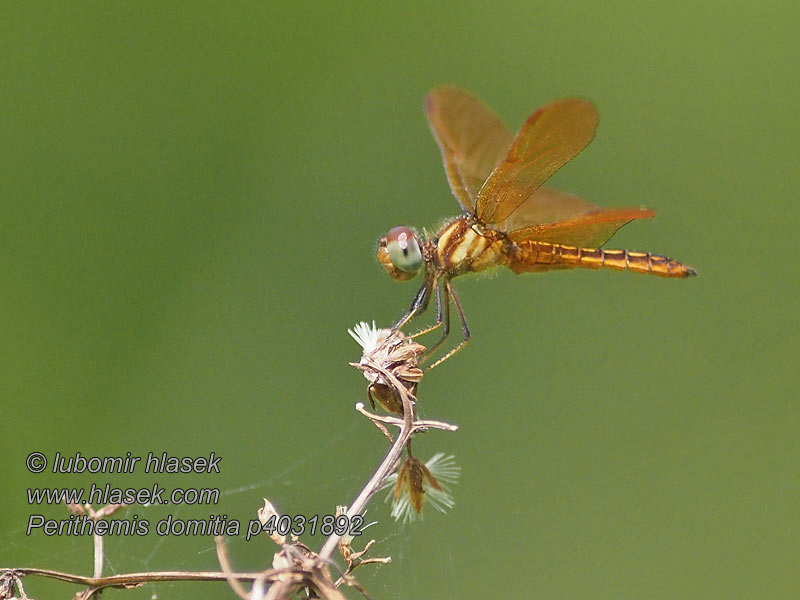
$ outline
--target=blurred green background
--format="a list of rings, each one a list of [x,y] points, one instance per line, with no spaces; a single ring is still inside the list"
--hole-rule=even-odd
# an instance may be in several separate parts
[[[360,579],[374,598],[461,597],[618,598],[789,598],[800,594],[800,456],[797,360],[798,82],[797,4],[736,2],[606,3],[485,3],[70,2],[7,3],[1,22],[0,266],[2,298],[0,382],[2,394],[0,565],[42,567],[91,574],[91,539],[24,534],[30,512],[64,519],[62,507],[30,507],[24,488],[43,485],[202,486],[224,490],[218,507],[136,508],[127,512],[154,521],[168,514],[200,519],[212,513],[247,521],[267,495],[282,513],[325,514],[353,498],[385,451],[385,440],[352,406],[363,399],[365,380],[346,363],[361,356],[346,330],[362,319],[389,325],[405,311],[417,286],[392,282],[374,261],[375,242],[390,226],[405,223],[431,228],[458,212],[422,112],[423,95],[435,84],[455,82],[486,100],[514,130],[539,104],[571,94],[593,99],[602,117],[597,139],[552,182],[605,206],[648,205],[659,216],[624,228],[610,245],[667,254],[696,267],[701,277],[687,281],[588,271],[456,280],[474,337],[467,349],[427,376],[419,389],[423,413],[461,425],[458,434],[430,433],[415,446],[423,459],[439,451],[454,454],[462,468],[455,509],[445,516],[428,511],[421,524],[396,526],[381,499],[370,505],[375,556],[392,555],[392,565],[362,569]],[[31,475],[24,459],[32,451],[93,456],[157,453],[223,456],[220,475]],[[154,536],[107,539],[105,572],[217,568],[212,539]],[[134,591],[107,591],[108,598],[234,597],[222,584],[161,584]],[[267,540],[231,539],[232,561],[242,571],[267,567],[273,549]],[[76,587],[29,579],[25,589],[34,597],[70,596]]]

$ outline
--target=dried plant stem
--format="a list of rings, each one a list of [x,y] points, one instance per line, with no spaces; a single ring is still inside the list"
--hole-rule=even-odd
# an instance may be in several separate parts
[[[410,438],[413,431],[413,408],[410,396],[405,386],[390,372],[373,363],[369,363],[365,366],[378,372],[390,382],[395,390],[399,392],[403,407],[403,421],[396,440],[375,472],[357,497],[348,508],[346,515],[349,520],[362,513],[370,497],[378,491],[384,481],[393,471],[401,455],[406,443]],[[318,555],[320,560],[328,561],[342,536],[334,533],[328,537]]]
[[[363,512],[369,499],[379,490],[384,482],[392,473],[403,452],[404,447],[417,430],[431,428],[439,428],[454,431],[457,427],[446,423],[435,421],[416,421],[412,399],[405,385],[396,378],[393,373],[371,362],[362,363],[361,368],[370,369],[381,375],[400,396],[403,408],[403,420],[392,417],[378,417],[377,421],[398,425],[400,429],[396,439],[373,475],[347,510],[346,516],[349,520]],[[325,541],[318,555],[320,561],[328,561],[342,536],[334,533]],[[372,418],[359,402],[358,411]]]
[[[91,577],[40,568],[0,568],[0,598],[18,597],[24,600],[28,598],[22,586],[22,578],[28,574],[86,586],[75,595],[76,600],[91,600],[107,588],[135,588],[151,582],[184,581],[225,581],[239,598],[253,600],[281,600],[303,588],[310,597],[332,600],[345,600],[345,596],[337,589],[342,585],[353,586],[367,598],[367,594],[352,576],[352,572],[361,565],[389,563],[391,558],[362,558],[375,542],[370,540],[360,552],[354,552],[350,547],[350,539],[341,544],[342,536],[335,532],[326,539],[319,553],[315,554],[294,536],[291,544],[271,536],[282,549],[273,556],[273,568],[258,572],[237,573],[233,571],[223,537],[215,537],[217,557],[223,572],[205,571],[156,571],[102,576],[104,560],[104,538],[95,531],[93,536],[94,548],[93,573]],[[417,365],[417,359],[425,348],[400,337],[393,340],[388,330],[382,333],[361,323],[353,335],[366,351],[362,360],[354,366],[364,371],[371,383],[367,395],[380,383],[383,395],[390,389],[389,416],[369,413],[360,402],[355,409],[372,421],[390,441],[390,448],[374,473],[347,510],[346,517],[350,520],[364,513],[369,500],[383,485],[399,464],[404,450],[408,449],[409,461],[414,461],[410,454],[410,440],[415,433],[430,429],[456,431],[457,427],[441,421],[417,419],[414,393],[422,372]],[[90,505],[69,504],[69,508],[74,514],[87,515],[96,523],[127,506],[123,504],[110,504],[96,510]],[[334,583],[329,572],[332,555],[338,545],[348,567]],[[389,433],[388,426],[399,427],[396,439]],[[417,460],[419,472],[427,473],[427,469]],[[241,582],[253,582],[249,592]],[[420,486],[419,496],[425,492]],[[265,499],[265,507],[272,505]],[[383,346],[373,346],[380,341]]]
[[[241,584],[235,577],[235,574],[231,566],[225,542],[223,536],[215,536],[215,544],[218,561],[225,575],[229,585],[236,595],[243,600],[248,600],[248,593]]]
[[[100,578],[102,575],[102,568],[104,559],[103,555],[104,551],[104,542],[103,537],[95,532],[93,535],[94,543],[94,559],[93,578]]]
[[[458,426],[441,421],[420,419],[414,421],[414,430],[417,431],[424,429],[439,429],[453,432],[458,430]],[[373,414],[365,409],[363,403],[357,403],[355,407],[357,411],[366,416],[376,424],[385,423],[400,426],[403,424],[403,420],[396,417],[379,415]]]
[[[98,589],[109,587],[135,587],[148,582],[187,581],[226,581],[229,576],[241,581],[254,581],[258,578],[263,576],[275,578],[279,575],[281,571],[275,570],[247,573],[238,573],[227,575],[223,572],[183,571],[154,571],[139,573],[132,573],[95,578],[83,576],[52,570],[36,568],[14,568],[10,569],[0,568],[0,572],[21,576],[35,575],[86,586]]]

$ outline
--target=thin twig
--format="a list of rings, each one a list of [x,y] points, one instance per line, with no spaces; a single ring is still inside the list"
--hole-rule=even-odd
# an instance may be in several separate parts
[[[151,582],[186,581],[225,581],[229,578],[225,572],[193,571],[157,571],[138,573],[121,574],[97,578],[84,576],[52,570],[36,568],[0,568],[0,574],[12,573],[16,576],[39,576],[97,588],[114,587],[129,587]],[[241,581],[253,581],[262,576],[272,580],[284,571],[272,570],[267,571],[239,573],[234,573],[230,576]]]
[[[425,428],[435,427],[454,431],[458,427],[435,421],[414,421],[413,407],[410,395],[406,387],[396,378],[392,372],[368,361],[364,366],[379,374],[399,393],[403,407],[403,420],[395,419],[391,421],[381,418],[385,422],[390,422],[401,427],[397,438],[373,475],[354,501],[348,508],[346,515],[348,519],[362,513],[368,501],[381,487],[386,478],[391,474],[401,455],[405,446],[415,431]],[[328,561],[342,536],[334,532],[328,537],[318,555],[321,561]],[[364,408],[358,412],[366,412]]]
[[[373,475],[357,497],[349,507],[346,516],[351,519],[363,511],[370,497],[379,490],[384,480],[390,475],[401,455],[404,447],[413,430],[412,411],[411,400],[405,386],[388,371],[370,362],[367,366],[384,376],[400,394],[403,406],[404,418],[397,438]],[[321,561],[328,561],[342,536],[334,532],[327,539],[318,555]]]
[[[104,545],[104,538],[95,531],[93,536],[94,542],[94,559],[93,578],[99,578],[102,576],[103,559]]]
[[[394,440],[387,428],[381,423],[385,419],[379,415],[375,415],[369,412],[364,409],[364,404],[360,402],[355,404],[355,409],[371,420],[371,421],[383,434],[388,440],[390,445],[394,444]]]
[[[21,579],[29,574],[85,586],[75,597],[84,600],[97,596],[106,588],[134,588],[154,582],[199,581],[226,581],[241,600],[278,600],[300,588],[306,588],[316,597],[322,597],[328,600],[346,600],[337,588],[343,583],[354,587],[367,598],[366,592],[351,576],[352,571],[365,564],[383,564],[390,562],[390,558],[361,558],[375,541],[370,542],[362,551],[348,556],[348,569],[335,583],[330,579],[329,570],[332,554],[342,537],[334,532],[325,542],[317,556],[304,545],[304,555],[294,558],[292,566],[268,569],[264,571],[237,573],[232,570],[223,538],[215,537],[217,555],[222,571],[159,571],[119,574],[103,577],[104,549],[102,536],[94,535],[93,577],[40,568],[0,568],[0,597],[7,597],[16,588],[19,598],[26,599]],[[356,409],[371,420],[389,439],[391,447],[370,479],[347,510],[346,517],[350,520],[363,513],[369,500],[380,488],[395,469],[412,436],[419,431],[427,429],[457,430],[456,426],[433,420],[416,420],[415,399],[408,387],[395,373],[396,367],[386,368],[363,358],[358,367],[366,371],[371,371],[396,392],[402,408],[402,418],[376,415],[368,412],[362,403],[356,404]],[[76,514],[87,514],[96,522],[114,513],[126,505],[107,505],[96,511],[88,505],[69,505]],[[397,438],[393,440],[384,424],[399,427]],[[412,370],[400,375],[416,382],[421,375]],[[254,582],[249,593],[241,583],[245,581]],[[290,546],[283,549],[291,557]]]
[[[415,431],[425,429],[440,429],[448,431],[458,431],[458,426],[441,421],[420,419],[414,421],[413,426]],[[356,410],[374,422],[379,422],[398,426],[402,426],[403,420],[396,417],[389,416],[377,415],[366,410],[363,403],[360,402],[355,405]]]
[[[223,536],[214,536],[217,556],[220,566],[225,574],[229,585],[236,594],[243,600],[249,600],[249,595],[239,581],[235,578],[235,574],[232,569],[230,563],[225,542]]]

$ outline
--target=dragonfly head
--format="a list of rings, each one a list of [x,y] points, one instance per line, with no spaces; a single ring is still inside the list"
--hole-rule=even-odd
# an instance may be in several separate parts
[[[406,281],[415,277],[423,263],[423,255],[417,235],[411,228],[404,226],[393,227],[379,242],[377,253],[377,258],[382,267],[395,279],[399,281]]]

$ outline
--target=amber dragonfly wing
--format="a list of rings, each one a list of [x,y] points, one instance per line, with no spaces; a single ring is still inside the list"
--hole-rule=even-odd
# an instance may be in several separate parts
[[[532,226],[564,221],[599,209],[600,207],[576,195],[545,187],[541,187],[531,194],[506,220],[495,224],[494,227],[500,230],[509,232]]]
[[[492,172],[480,190],[475,202],[475,211],[479,219],[488,224],[501,223],[513,213],[555,172],[584,149],[593,139],[598,121],[597,112],[591,103],[583,99],[567,98],[544,106],[531,115],[514,139],[506,157]]]
[[[655,212],[645,208],[600,209],[598,208],[560,221],[528,226],[508,232],[509,238],[517,242],[525,240],[532,240],[588,248],[598,248],[607,242],[619,228],[636,219],[649,218],[653,217]]]
[[[464,209],[471,212],[475,210],[475,200],[481,187],[495,168],[506,156],[513,137],[497,115],[481,101],[466,91],[453,86],[440,86],[432,90],[426,97],[426,115],[431,131],[441,150],[445,169],[451,190]]]

